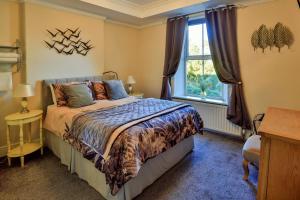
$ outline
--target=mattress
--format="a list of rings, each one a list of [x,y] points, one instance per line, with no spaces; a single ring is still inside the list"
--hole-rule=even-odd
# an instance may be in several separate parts
[[[112,197],[118,194],[122,189],[124,185],[132,179],[137,177],[144,164],[148,163],[148,159],[154,159],[161,154],[169,150],[176,153],[172,156],[177,156],[178,152],[171,150],[174,146],[194,134],[199,133],[203,125],[201,118],[195,109],[188,105],[167,101],[155,99],[146,99],[140,100],[133,97],[129,97],[123,99],[111,101],[107,100],[98,101],[92,105],[79,108],[58,107],[53,105],[48,106],[47,113],[44,123],[44,128],[54,135],[66,144],[71,147],[72,158],[74,152],[83,159],[79,162],[88,162],[94,167],[94,171],[98,171],[103,174],[103,178],[110,188],[109,190]],[[94,144],[99,144],[104,146],[106,154],[102,154],[99,149],[95,148]],[[63,151],[62,153],[55,153],[62,159],[67,156]],[[111,142],[105,143],[100,139],[104,136]],[[123,127],[126,129],[119,131],[119,136],[114,134]],[[143,118],[136,117],[140,115],[144,116],[144,121],[138,121]],[[192,144],[190,148],[184,149],[190,151],[193,146]],[[116,124],[118,128],[112,129]],[[113,130],[109,133],[105,130]],[[182,157],[188,152],[184,152]]]
[[[162,153],[154,158],[148,160],[142,167],[139,172],[137,176],[133,178],[123,185],[123,186],[115,196],[112,196],[109,186],[106,183],[105,174],[101,172],[95,168],[93,163],[83,157],[81,153],[76,150],[69,144],[63,141],[61,137],[56,134],[51,132],[47,130],[44,130],[46,139],[46,144],[52,151],[56,156],[60,158],[62,164],[66,165],[71,173],[76,173],[82,179],[86,181],[92,187],[102,195],[105,199],[112,200],[130,200],[140,194],[144,189],[150,185],[167,171],[171,168],[182,159],[190,152],[192,151],[194,144],[193,136],[187,138],[182,141],[176,145],[172,148]]]
[[[70,126],[71,121],[72,123],[72,118],[77,114],[87,111],[95,110],[98,109],[111,107],[119,105],[127,104],[138,100],[137,98],[133,97],[128,97],[118,100],[113,100],[115,101],[107,100],[101,100],[95,101],[95,104],[78,108],[70,108],[66,106],[60,107],[55,106],[57,105],[49,105],[47,108],[47,114],[43,123],[43,127],[53,133],[60,137],[62,137],[65,131],[66,123]]]

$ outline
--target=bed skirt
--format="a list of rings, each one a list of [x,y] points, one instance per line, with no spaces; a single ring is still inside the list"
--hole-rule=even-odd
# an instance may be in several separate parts
[[[67,166],[71,173],[77,173],[80,178],[84,180],[97,191],[106,199],[111,200],[131,200],[142,192],[145,188],[151,184],[168,170],[171,168],[193,149],[194,144],[193,135],[185,139],[170,149],[153,158],[148,160],[142,167],[139,172],[137,176],[128,181],[120,190],[115,196],[111,195],[109,186],[106,184],[105,175],[94,167],[94,163],[84,158],[81,153],[76,150],[69,144],[65,142],[59,137],[53,133],[46,130],[44,130],[46,138],[46,144],[48,148],[52,150],[55,155],[60,158],[62,164]]]

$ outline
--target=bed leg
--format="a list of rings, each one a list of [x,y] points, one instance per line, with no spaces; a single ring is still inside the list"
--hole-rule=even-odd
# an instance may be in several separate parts
[[[202,135],[204,134],[204,130],[202,129],[201,129],[199,134]]]
[[[244,159],[243,161],[243,165],[244,173],[243,180],[247,181],[249,176],[249,167],[248,166],[249,162],[248,161]]]

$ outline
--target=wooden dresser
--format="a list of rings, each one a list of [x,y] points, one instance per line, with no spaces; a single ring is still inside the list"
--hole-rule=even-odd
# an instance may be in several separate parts
[[[259,171],[259,178],[257,200],[300,200],[300,111],[290,110],[271,107],[267,111],[263,121],[259,129],[259,133],[262,137],[261,146],[261,153]]]

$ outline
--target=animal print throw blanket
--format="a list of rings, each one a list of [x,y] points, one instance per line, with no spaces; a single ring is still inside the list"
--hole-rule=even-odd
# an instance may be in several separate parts
[[[111,188],[111,192],[114,196],[126,182],[137,175],[141,166],[148,159],[154,157],[170,148],[178,143],[182,140],[196,133],[200,133],[203,126],[203,123],[197,111],[191,105],[171,101],[149,98],[118,106],[102,109],[84,112],[74,116],[70,127],[66,126],[66,130],[64,135],[64,139],[84,155],[84,157],[94,162],[96,168],[105,173],[107,182]]]

